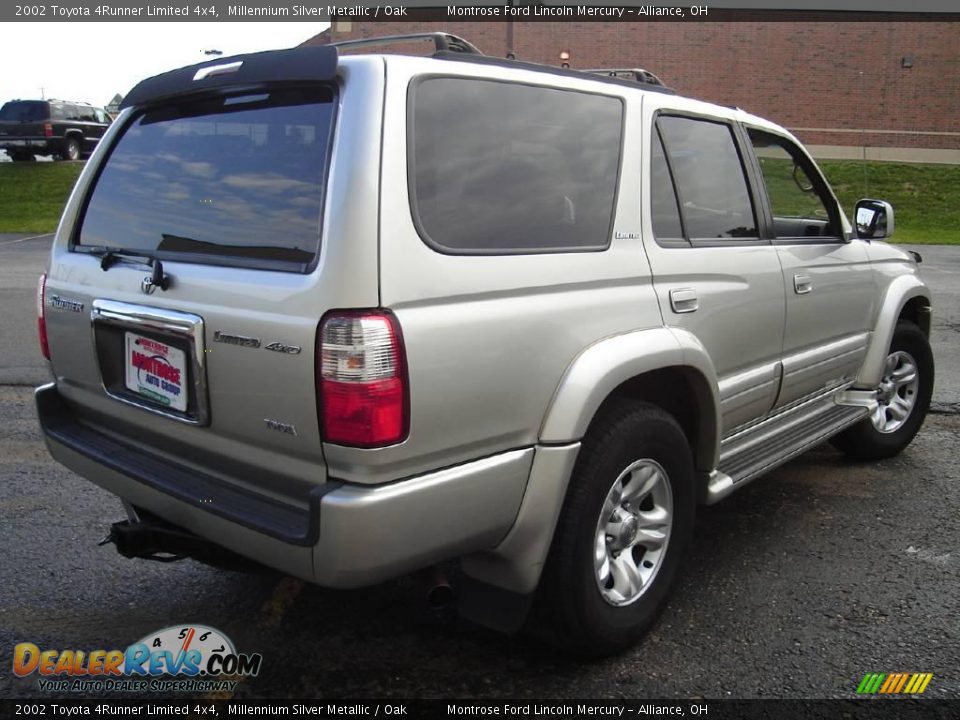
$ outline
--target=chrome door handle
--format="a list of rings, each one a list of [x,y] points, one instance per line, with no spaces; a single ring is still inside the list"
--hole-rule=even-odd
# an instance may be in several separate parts
[[[794,287],[796,294],[800,295],[809,293],[813,290],[812,279],[809,275],[794,275]]]
[[[680,288],[671,290],[669,294],[672,311],[679,314],[695,312],[699,306],[698,296],[695,290],[691,288]]]

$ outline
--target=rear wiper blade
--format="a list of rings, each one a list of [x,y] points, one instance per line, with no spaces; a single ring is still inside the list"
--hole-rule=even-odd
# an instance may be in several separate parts
[[[134,258],[143,260],[145,264],[153,270],[148,285],[153,288],[159,287],[162,291],[166,291],[170,286],[171,282],[170,277],[164,273],[162,262],[157,258],[143,251],[131,250],[123,248],[98,247],[89,250],[90,254],[101,258],[100,266],[102,270],[106,271],[122,258]]]
[[[132,250],[123,248],[103,247],[95,247],[89,249],[88,253],[101,258],[101,270],[106,271],[123,257],[139,258],[144,260],[145,264],[152,265],[155,258],[143,251]]]

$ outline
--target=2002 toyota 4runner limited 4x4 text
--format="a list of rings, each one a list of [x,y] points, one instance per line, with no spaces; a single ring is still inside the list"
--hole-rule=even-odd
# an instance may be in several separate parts
[[[211,61],[144,80],[126,96],[124,109],[84,170],[68,202],[39,291],[39,337],[55,380],[37,391],[38,415],[54,458],[122,499],[129,517],[110,530],[120,552],[133,558],[178,553],[218,562],[222,550],[330,588],[358,587],[459,558],[458,608],[465,617],[508,631],[528,624],[578,653],[601,654],[625,648],[650,625],[681,563],[698,504],[710,504],[825,439],[856,458],[881,459],[904,450],[923,422],[931,396],[930,297],[912,256],[881,241],[894,230],[893,210],[881,200],[859,201],[852,228],[814,162],[788,131],[745,112],[684,98],[659,85],[484,56],[460,38],[437,34],[433,56],[343,55],[341,46],[303,47]]]

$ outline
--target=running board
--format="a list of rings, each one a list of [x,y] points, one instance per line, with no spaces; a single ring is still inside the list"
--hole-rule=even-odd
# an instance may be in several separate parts
[[[747,483],[824,441],[867,416],[876,402],[874,393],[851,391],[832,391],[828,394],[819,396],[722,440],[719,468],[711,474],[707,489],[706,504],[713,504]]]

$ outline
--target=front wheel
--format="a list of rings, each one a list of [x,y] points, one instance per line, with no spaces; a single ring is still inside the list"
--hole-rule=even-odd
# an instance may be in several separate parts
[[[934,363],[928,340],[921,330],[912,323],[904,321],[897,325],[885,363],[882,380],[877,390],[877,405],[871,415],[832,439],[832,444],[849,456],[861,460],[873,460],[892,457],[906,448],[920,429],[929,408],[934,381]]]
[[[593,425],[584,440],[557,527],[535,608],[534,627],[551,642],[582,656],[603,656],[623,650],[636,642],[649,628],[664,603],[693,528],[695,505],[694,471],[691,451],[686,437],[674,418],[656,406],[637,402],[621,402],[612,406]]]

